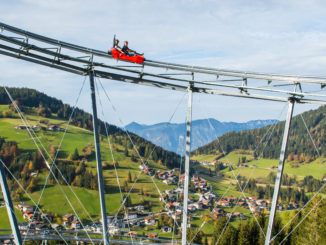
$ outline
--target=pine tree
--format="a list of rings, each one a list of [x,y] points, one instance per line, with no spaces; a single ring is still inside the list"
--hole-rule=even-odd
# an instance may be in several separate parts
[[[124,181],[124,187],[123,187],[125,192],[128,192],[129,191],[128,182],[126,181]]]
[[[238,244],[237,240],[237,230],[235,230],[232,226],[228,225],[225,230],[223,235],[222,235],[218,244],[221,245],[236,245]]]
[[[217,242],[220,238],[220,234],[221,234],[228,219],[229,218],[224,217],[219,219],[218,219],[215,224],[214,229],[213,235],[212,244],[216,244]]]
[[[72,155],[72,160],[78,160],[79,158],[79,153],[77,148],[75,148],[74,153]]]
[[[132,178],[130,170],[128,173],[127,180],[125,180],[129,183],[133,182],[132,181]]]
[[[189,243],[202,244],[202,237],[203,233],[200,231],[199,233],[198,231],[194,229],[188,228],[187,231],[187,240]]]
[[[128,149],[129,148],[125,145],[124,152],[124,154],[127,158],[129,156]]]
[[[315,245],[320,244],[324,244],[326,240],[326,200],[322,201],[317,205],[321,197],[316,197],[308,204],[305,210],[302,214],[302,217],[304,217],[310,212],[306,219],[302,222],[298,229],[297,233],[295,235],[295,242],[298,244],[310,244]],[[310,210],[314,207],[313,211]]]
[[[240,224],[239,229],[238,240],[238,244],[241,245],[251,245],[250,232],[250,221],[248,220],[245,222]]]

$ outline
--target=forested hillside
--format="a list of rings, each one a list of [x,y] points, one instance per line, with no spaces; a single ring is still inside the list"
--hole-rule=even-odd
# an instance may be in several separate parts
[[[216,140],[211,143],[197,149],[194,153],[197,154],[212,154],[221,151],[221,147],[227,153],[237,149],[250,150],[254,150],[258,144],[259,146],[255,153],[261,152],[264,143],[259,145],[260,141],[266,142],[269,137],[264,137],[271,126],[267,126],[259,129],[249,130],[238,132],[231,132],[219,137],[219,140]],[[317,157],[317,155],[308,133],[302,120],[301,115],[297,115],[292,120],[287,152],[291,157],[296,158],[302,157],[307,159],[301,159],[305,161],[311,160]],[[302,115],[313,138],[318,149],[322,155],[326,153],[325,135],[326,125],[326,106],[322,106],[317,109],[308,111],[302,114]],[[263,153],[263,157],[268,158],[279,158],[280,147],[283,135],[285,121],[283,121],[276,124],[273,134],[271,135],[269,143]],[[273,130],[271,129],[267,135]]]
[[[59,119],[68,120],[73,109],[70,105],[64,103],[60,100],[49,96],[36,90],[27,88],[8,88],[8,91],[19,106],[23,112],[29,108],[34,108],[40,116],[50,118],[54,116]],[[167,151],[159,147],[155,147],[150,159],[156,161],[161,160],[167,167],[172,168],[179,166],[180,157],[176,153]],[[92,115],[78,108],[76,108],[72,117],[71,124],[81,128],[91,130],[93,129],[92,120]],[[132,133],[129,133],[141,156],[148,157],[154,147],[154,144]],[[106,123],[109,135],[120,136],[127,137],[126,133],[118,127]],[[11,102],[7,94],[2,87],[0,90],[0,105],[10,105]],[[8,107],[8,110],[4,111],[0,115],[0,117],[6,117],[10,118],[15,112],[14,108]],[[100,134],[105,135],[105,122],[99,120]],[[126,143],[129,140],[125,140]]]

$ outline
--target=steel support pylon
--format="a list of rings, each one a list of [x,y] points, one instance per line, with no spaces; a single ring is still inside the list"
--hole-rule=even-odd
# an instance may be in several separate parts
[[[275,182],[274,191],[270,213],[266,236],[265,239],[265,245],[269,245],[271,243],[271,239],[274,222],[277,206],[282,177],[284,166],[285,156],[286,152],[289,133],[291,121],[292,120],[293,110],[295,101],[291,98],[290,98],[288,107],[288,111],[286,120],[285,124],[283,137],[280,155],[279,165]]]
[[[14,209],[10,195],[10,192],[7,183],[5,174],[5,170],[2,164],[3,162],[2,160],[0,163],[0,178],[1,186],[3,197],[5,202],[8,215],[14,239],[16,245],[21,245],[22,243],[21,235],[19,230],[17,220],[14,211]]]
[[[93,128],[95,145],[95,149],[97,165],[98,184],[100,197],[101,212],[103,229],[103,235],[104,245],[109,245],[108,230],[107,220],[106,209],[105,200],[103,175],[101,158],[100,147],[98,127],[97,109],[96,104],[95,88],[94,81],[94,75],[92,70],[91,69],[89,76],[90,81],[91,97],[92,102],[93,120]]]
[[[183,214],[182,231],[182,245],[186,245],[187,243],[187,221],[188,217],[187,213],[188,209],[188,202],[189,180],[189,164],[190,160],[191,142],[191,135],[192,113],[192,95],[193,91],[192,90],[193,84],[189,84],[188,91],[188,101],[187,118],[186,145],[185,166],[184,190]]]

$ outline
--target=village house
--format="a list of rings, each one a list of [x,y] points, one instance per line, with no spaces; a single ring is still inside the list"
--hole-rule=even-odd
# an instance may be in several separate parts
[[[167,195],[161,195],[159,199],[159,200],[163,202],[167,202],[169,199]]]
[[[30,130],[32,128],[30,126],[26,125],[19,125],[14,128],[16,129],[25,130],[26,129]]]
[[[38,173],[34,172],[33,171],[30,175],[30,177],[33,177],[38,175]]]
[[[200,162],[200,165],[206,166],[209,165],[210,162],[204,161],[205,162]]]
[[[247,205],[247,203],[245,202],[240,202],[239,201],[238,206],[242,207],[246,207]]]
[[[198,175],[193,175],[191,179],[192,182],[196,182],[200,180],[199,179]]]
[[[236,202],[238,198],[236,197],[225,197],[224,199],[230,202],[231,203],[232,203]]]
[[[194,204],[190,204],[189,206],[188,204],[188,211],[193,212],[197,210],[197,209]]]
[[[52,216],[45,213],[42,213],[40,216],[40,218],[42,221],[49,222],[49,221],[52,222],[53,218]]]
[[[158,234],[156,233],[148,233],[147,236],[149,238],[157,238],[158,236]]]
[[[259,207],[257,206],[249,206],[250,209],[253,214],[256,215],[260,214],[261,211]]]
[[[74,229],[81,229],[81,225],[79,221],[72,221],[71,224],[71,228]]]
[[[66,214],[63,216],[62,217],[63,222],[67,222],[71,223],[74,219],[74,216],[71,214]]]
[[[217,194],[216,194],[212,192],[206,192],[208,193],[204,193],[203,196],[204,199],[209,200],[217,199]]]
[[[119,227],[115,226],[117,225],[111,224],[109,225],[108,226],[108,231],[110,235],[116,235],[120,234],[120,230]]]
[[[183,189],[179,187],[174,189],[174,193],[179,194],[183,194]]]
[[[74,220],[74,216],[71,214],[67,214],[63,216],[62,215],[63,225],[65,227],[70,226],[71,222]]]
[[[35,125],[31,128],[33,128],[33,130],[38,130],[42,127],[39,125]]]
[[[172,190],[165,190],[165,192],[168,196],[170,194],[174,194],[174,189],[170,189]]]
[[[51,228],[55,230],[59,230],[57,231],[62,230],[62,226],[59,226],[61,225],[54,223],[56,224],[51,224]]]
[[[267,202],[263,200],[256,200],[256,204],[262,209],[265,209],[263,208],[267,207]]]
[[[42,223],[39,223],[35,225],[35,229],[36,231],[40,231],[48,229],[47,225],[46,225]]]
[[[35,230],[33,229],[28,229],[30,230],[25,230],[21,231],[21,234],[24,235],[35,235]],[[3,243],[6,244],[11,244],[9,243]]]
[[[49,125],[47,128],[47,130],[52,131],[59,131],[62,129],[56,125]]]
[[[226,215],[232,219],[238,218],[241,219],[244,217],[243,214],[240,213],[240,212],[237,212],[233,213],[229,213]]]
[[[203,206],[202,202],[196,202],[193,204],[196,208],[197,209],[202,209],[203,207]]]
[[[124,217],[124,219],[129,219],[129,220],[133,219],[137,219],[138,216],[136,212],[128,212],[130,213],[126,213]]]
[[[33,212],[34,211],[34,207],[30,205],[22,203],[20,203],[19,205],[18,203],[18,208],[23,212],[29,211]]]
[[[179,210],[178,212],[174,212],[171,216],[174,220],[180,219],[181,218],[181,214],[182,214]]]
[[[172,228],[168,226],[163,226],[161,229],[162,232],[165,233],[172,232]]]
[[[29,222],[34,221],[36,220],[36,216],[32,213],[29,214],[25,215],[24,214],[24,218],[28,220]]]
[[[164,180],[168,178],[169,176],[169,172],[167,171],[162,171],[157,173],[157,177],[162,180]]]
[[[23,211],[23,215],[24,219],[28,219],[28,215],[32,214],[33,216],[33,212],[32,211],[28,211],[28,210],[24,212]]]
[[[298,204],[293,202],[292,202],[288,204],[288,208],[289,210],[293,209],[297,209],[298,208]]]
[[[203,200],[201,201],[203,205],[203,206],[208,207],[209,207],[211,206],[211,202],[208,200]]]
[[[130,237],[135,237],[139,234],[135,231],[130,231],[126,234]]]
[[[224,217],[226,212],[222,209],[220,208],[214,208],[212,213],[212,217],[216,219],[222,217]]]
[[[91,229],[92,229],[93,232],[98,233],[102,233],[103,232],[103,228],[102,224],[96,223],[98,224],[93,224]]]
[[[152,168],[146,167],[145,167],[143,171],[144,171],[144,173],[150,176],[153,176],[155,172],[154,171]]]
[[[185,178],[185,174],[181,174],[179,177],[179,182],[184,182]]]
[[[145,225],[150,226],[151,225],[155,225],[155,218],[153,217],[147,217],[143,220],[145,221]]]
[[[170,177],[165,179],[164,178],[163,183],[170,185],[174,184],[175,183],[175,179],[172,177]]]
[[[115,216],[111,215],[107,215],[106,218],[107,216],[107,224],[109,224],[117,222],[117,220]],[[102,218],[100,218],[99,221],[102,225]]]
[[[142,205],[139,205],[135,207],[135,211],[136,210],[140,212],[144,211],[145,209],[146,208]]]
[[[224,200],[221,200],[217,202],[217,205],[225,207],[228,207],[232,204],[228,201]]]
[[[168,210],[174,209],[174,204],[172,203],[166,203],[165,208]]]
[[[27,230],[29,226],[29,223],[25,222],[21,223],[18,223],[18,228],[21,230]]]

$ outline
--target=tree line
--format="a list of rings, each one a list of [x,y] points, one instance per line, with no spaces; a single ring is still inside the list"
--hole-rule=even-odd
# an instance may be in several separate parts
[[[325,244],[326,238],[326,200],[319,196],[313,199],[302,212],[295,210],[290,211],[282,216],[284,220],[277,214],[275,220],[273,228],[272,237],[277,235],[270,245],[276,245],[282,243],[284,245]],[[255,218],[241,220],[239,225],[235,226],[229,223],[228,224],[228,217],[220,218],[214,222],[214,230],[211,236],[197,231],[197,229],[191,228],[187,237],[188,242],[193,238],[193,242],[199,244],[240,245],[261,245],[265,244],[265,236],[267,229],[269,216],[263,212]]]
[[[273,187],[274,182],[270,184],[269,183],[264,186],[260,185],[257,185],[257,180],[251,178],[248,182],[245,177],[241,177],[240,179],[239,177],[239,182],[242,189],[246,186],[246,187],[245,191],[249,192],[253,195],[260,199],[262,199],[271,200],[273,196],[274,190],[274,185]],[[287,204],[291,202],[294,202],[302,206],[308,201],[308,198],[303,188],[296,187],[292,187],[288,184],[286,188],[284,185],[280,189],[279,195],[279,199],[283,204]],[[240,188],[238,184],[235,188],[240,192]],[[288,182],[284,182],[282,183],[286,183]],[[284,206],[287,207],[287,205]]]
[[[322,106],[317,109],[308,111],[294,117],[291,123],[290,135],[289,136],[287,153],[292,155],[290,160],[301,162],[309,162],[317,158],[316,151],[304,124],[301,118],[302,115],[319,151],[324,157],[326,153],[326,141],[325,137],[326,125],[326,106]],[[258,129],[236,132],[230,132],[219,137],[219,139],[212,142],[195,150],[193,154],[215,154],[222,151],[222,148],[227,153],[237,149],[250,150],[256,150],[255,154],[259,155],[264,147],[264,145],[269,137],[265,136],[267,132],[273,126],[268,126]],[[279,156],[281,144],[281,140],[283,136],[285,121],[276,124],[273,132],[267,146],[264,150],[263,157],[268,158],[278,158]]]

